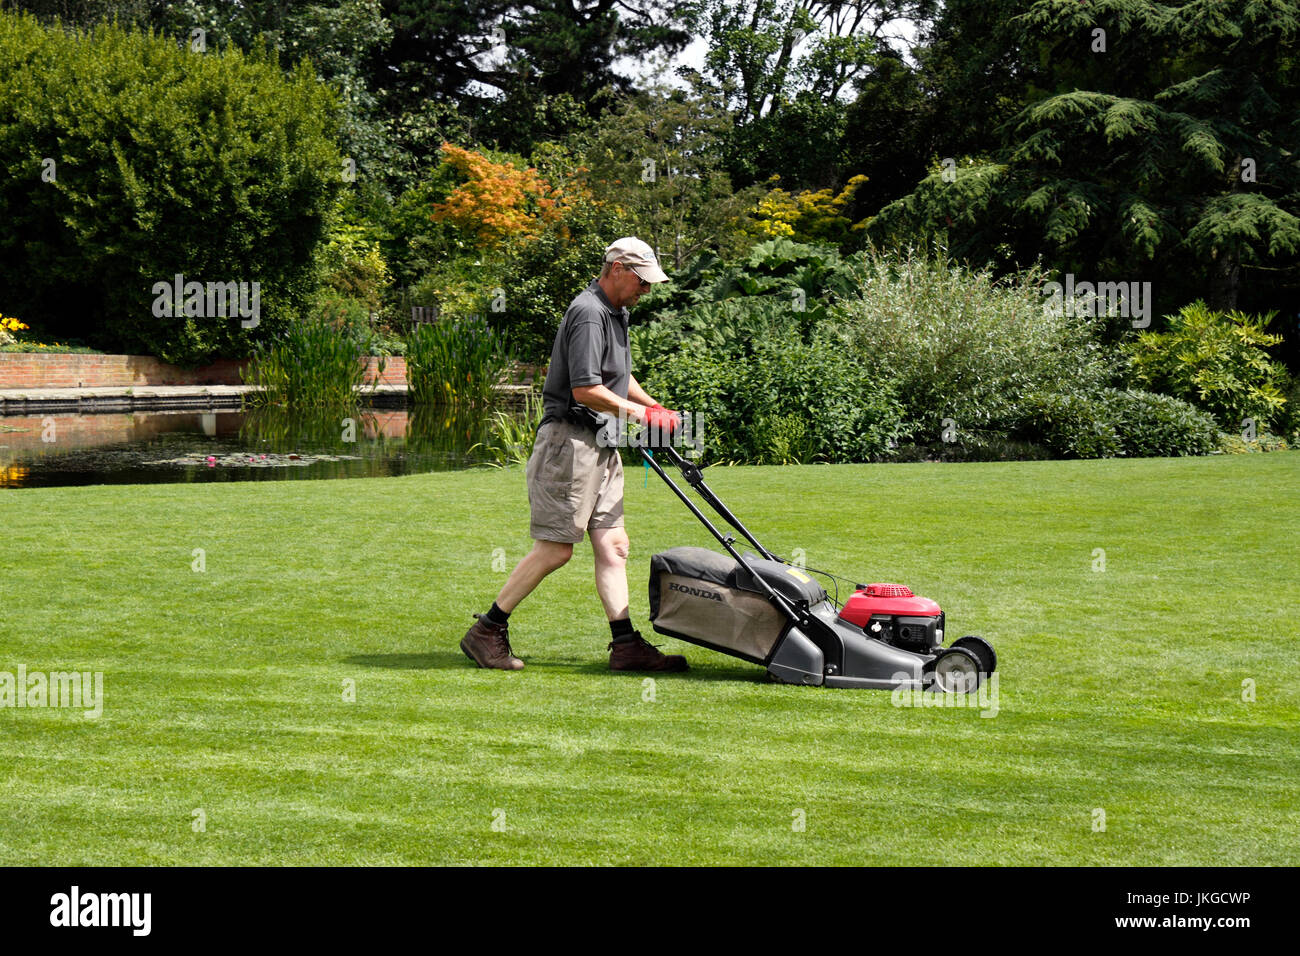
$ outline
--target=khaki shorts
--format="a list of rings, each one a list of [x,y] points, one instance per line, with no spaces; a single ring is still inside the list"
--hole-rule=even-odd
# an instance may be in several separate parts
[[[530,535],[533,539],[569,543],[580,542],[588,530],[620,527],[624,525],[624,476],[619,450],[615,447],[600,447],[591,428],[562,421],[549,421],[539,429],[526,471],[531,513]]]

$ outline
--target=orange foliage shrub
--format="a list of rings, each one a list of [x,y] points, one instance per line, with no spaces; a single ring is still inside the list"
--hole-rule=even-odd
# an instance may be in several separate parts
[[[444,162],[466,177],[466,181],[454,189],[445,200],[433,206],[432,219],[450,223],[467,235],[475,236],[482,248],[494,248],[516,238],[537,238],[545,224],[558,220],[561,213],[560,193],[533,168],[519,169],[508,163],[497,163],[480,153],[443,143]]]

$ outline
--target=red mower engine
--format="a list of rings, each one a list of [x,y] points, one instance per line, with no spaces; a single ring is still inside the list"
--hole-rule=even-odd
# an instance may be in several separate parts
[[[944,640],[944,614],[937,603],[927,598],[916,596],[908,587],[898,584],[877,583],[860,586],[847,600],[838,617],[861,628],[869,635],[889,644],[921,654],[935,654]]]

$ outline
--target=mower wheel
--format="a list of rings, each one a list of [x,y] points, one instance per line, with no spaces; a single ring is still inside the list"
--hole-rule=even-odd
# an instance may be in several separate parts
[[[993,673],[997,664],[997,656],[991,644],[983,638],[976,636],[964,636],[953,642],[952,647],[963,648],[972,652],[980,662],[981,670],[985,676]]]
[[[967,648],[951,647],[942,652],[929,666],[930,689],[943,693],[972,693],[977,689],[982,679],[981,663],[974,653]]]

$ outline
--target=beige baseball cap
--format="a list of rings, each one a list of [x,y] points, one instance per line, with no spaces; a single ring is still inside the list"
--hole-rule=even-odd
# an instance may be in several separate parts
[[[615,241],[605,250],[604,261],[608,263],[619,262],[629,266],[642,280],[652,283],[668,281],[669,277],[659,266],[655,252],[648,244],[635,237],[625,237]]]

